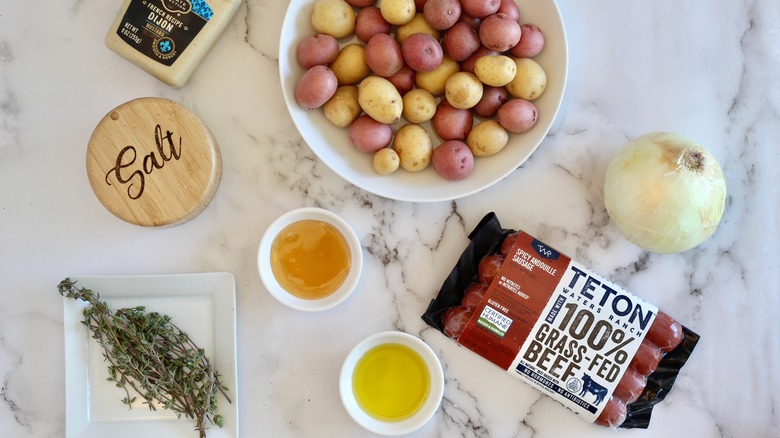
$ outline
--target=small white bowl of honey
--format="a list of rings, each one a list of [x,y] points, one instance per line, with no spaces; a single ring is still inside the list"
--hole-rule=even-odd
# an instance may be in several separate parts
[[[356,287],[362,270],[362,251],[358,237],[348,223],[335,213],[319,208],[301,208],[284,213],[270,225],[262,237],[258,252],[258,267],[261,279],[269,293],[281,303],[298,310],[307,311],[319,311],[329,309],[344,301]]]
[[[341,368],[339,383],[340,397],[345,408],[354,421],[366,429],[377,434],[392,436],[409,434],[426,424],[439,408],[443,396],[444,378],[440,361],[431,348],[424,342],[415,336],[400,331],[387,331],[370,336],[356,345],[347,356]]]

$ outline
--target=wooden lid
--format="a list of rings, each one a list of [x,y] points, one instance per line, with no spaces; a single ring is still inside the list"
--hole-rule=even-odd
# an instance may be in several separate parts
[[[197,116],[176,102],[159,98],[140,98],[125,103],[109,112],[98,124],[89,141],[86,166],[90,184],[101,203],[114,215],[130,223],[143,226],[162,226],[180,224],[192,219],[204,209],[214,196],[221,177],[221,159],[217,142]]]

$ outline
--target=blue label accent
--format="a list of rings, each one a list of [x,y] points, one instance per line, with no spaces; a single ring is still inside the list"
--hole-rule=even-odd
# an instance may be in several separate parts
[[[205,0],[192,0],[192,12],[193,12],[206,20],[210,20],[213,16],[213,12],[212,10]]]
[[[545,319],[548,324],[552,324],[566,301],[566,297],[562,295],[559,295],[556,300],[553,306]]]
[[[549,247],[542,242],[536,239],[533,239],[532,246],[538,255],[542,258],[553,260],[558,260],[560,254],[556,251],[550,247]]]

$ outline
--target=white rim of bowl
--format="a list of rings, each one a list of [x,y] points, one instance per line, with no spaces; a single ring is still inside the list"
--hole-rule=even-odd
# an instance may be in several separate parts
[[[305,207],[289,211],[281,215],[271,223],[264,233],[258,249],[258,269],[262,282],[270,294],[279,302],[293,309],[312,312],[330,309],[347,299],[355,289],[361,276],[363,259],[361,244],[354,230],[344,219],[329,210],[313,207]],[[308,300],[296,297],[285,290],[278,282],[273,274],[270,263],[270,250],[274,239],[285,226],[302,220],[321,220],[334,226],[345,238],[349,247],[351,256],[351,266],[350,271],[343,283],[332,295],[316,300]]]
[[[372,432],[383,435],[391,436],[408,434],[425,425],[439,409],[443,397],[444,385],[444,379],[443,370],[438,357],[429,345],[416,336],[401,331],[387,331],[374,334],[362,340],[349,352],[342,366],[339,378],[339,390],[342,403],[349,414],[359,425]],[[357,361],[368,351],[377,345],[396,343],[410,347],[422,357],[429,371],[431,384],[429,394],[420,410],[410,418],[396,422],[385,422],[372,417],[360,408],[354,396],[352,384],[352,378]]]

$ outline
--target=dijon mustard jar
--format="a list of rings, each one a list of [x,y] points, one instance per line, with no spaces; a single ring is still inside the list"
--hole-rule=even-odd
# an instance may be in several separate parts
[[[196,68],[235,15],[241,0],[125,0],[105,39],[105,46],[172,87],[181,87],[188,81]]]

